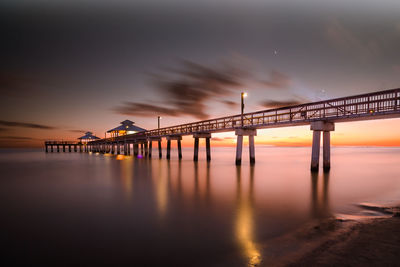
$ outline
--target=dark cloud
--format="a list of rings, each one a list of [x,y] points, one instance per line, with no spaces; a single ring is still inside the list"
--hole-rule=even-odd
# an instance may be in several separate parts
[[[15,140],[35,140],[35,139],[30,137],[14,136],[0,136],[0,139]]]
[[[261,105],[266,108],[278,108],[282,107],[296,105],[301,104],[304,102],[297,100],[292,100],[282,101],[270,100],[266,100],[262,102]]]
[[[239,105],[239,103],[233,101],[227,100],[221,100],[220,102],[227,106],[227,107],[232,108],[237,108]]]
[[[261,83],[268,88],[288,88],[290,85],[291,80],[290,80],[289,76],[285,74],[275,70],[271,71],[271,72],[269,80],[262,80]]]
[[[133,102],[126,102],[120,106],[115,108],[114,111],[120,114],[127,115],[132,115],[146,117],[154,117],[159,115],[162,116],[177,116],[181,114],[178,109],[157,106],[157,105],[148,104]]]
[[[200,119],[205,119],[209,117],[207,110],[207,103],[214,100],[221,101],[219,98],[229,96],[242,85],[241,79],[246,75],[244,71],[232,66],[225,65],[218,69],[209,68],[190,61],[182,61],[180,69],[168,70],[167,75],[152,75],[153,81],[159,93],[166,99],[158,105],[133,102],[126,102],[121,106],[114,108],[114,111],[121,114],[139,116],[151,116],[160,115],[175,116],[188,115]],[[224,104],[233,105],[230,101],[225,101]]]
[[[10,127],[17,127],[28,128],[41,129],[45,129],[49,130],[52,129],[56,129],[55,127],[44,125],[31,123],[21,122],[8,121],[0,120],[0,125]]]
[[[73,130],[69,130],[69,132],[76,133],[85,133],[88,131],[84,130],[74,129]]]

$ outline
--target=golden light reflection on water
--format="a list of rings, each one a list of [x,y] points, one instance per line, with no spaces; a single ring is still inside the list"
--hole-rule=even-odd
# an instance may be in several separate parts
[[[125,158],[125,156],[120,154],[116,156],[116,159],[119,160],[124,160]]]
[[[121,177],[123,185],[124,190],[127,197],[127,198],[131,198],[132,197],[133,187],[133,170],[132,157],[125,157],[123,156],[125,160],[121,161]]]
[[[163,161],[158,161],[157,167],[158,166],[157,170],[158,174],[152,176],[154,185],[155,186],[156,194],[155,194],[158,212],[160,216],[160,217],[164,217],[167,211],[168,199],[168,180],[170,179],[171,173],[170,163],[169,161],[165,164],[167,164],[167,174],[163,169]]]
[[[320,178],[318,173],[311,173],[311,212],[313,218],[324,218],[328,217],[332,215],[330,210],[329,203],[329,173],[324,172]]]
[[[242,188],[241,181],[242,183],[241,170],[239,166],[237,169],[237,214],[235,228],[235,233],[243,254],[248,260],[247,265],[250,266],[255,266],[261,263],[261,254],[254,240],[254,232],[253,209],[253,182],[254,170],[251,166],[250,172],[249,187],[248,192],[242,192]]]

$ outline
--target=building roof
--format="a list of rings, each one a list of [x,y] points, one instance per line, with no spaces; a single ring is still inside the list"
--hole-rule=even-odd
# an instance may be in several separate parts
[[[92,132],[86,132],[84,136],[77,138],[80,139],[92,139],[90,140],[100,139],[99,137],[95,136],[94,136]]]
[[[127,131],[131,131],[140,132],[145,131],[147,130],[140,127],[133,125],[135,123],[129,120],[123,120],[125,121],[121,122],[121,125],[112,129],[107,131],[109,134],[109,132],[118,131],[123,131],[123,130]]]

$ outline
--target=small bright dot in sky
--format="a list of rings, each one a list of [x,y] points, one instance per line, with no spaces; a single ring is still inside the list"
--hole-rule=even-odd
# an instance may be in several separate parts
[[[274,50],[274,54],[277,55],[278,54],[277,50]]]

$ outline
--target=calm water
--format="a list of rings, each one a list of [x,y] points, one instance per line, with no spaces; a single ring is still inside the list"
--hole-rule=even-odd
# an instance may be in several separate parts
[[[1,236],[6,248],[2,250],[4,260],[9,259],[17,263],[102,263],[109,264],[130,263],[138,266],[149,265],[224,265],[229,261],[243,266],[256,264],[275,253],[271,245],[270,255],[265,255],[259,248],[275,238],[291,232],[308,222],[329,216],[372,215],[357,207],[357,203],[395,203],[400,201],[400,148],[332,148],[332,168],[329,175],[321,173],[312,176],[309,170],[311,148],[278,148],[257,146],[256,151],[256,165],[250,168],[246,154],[241,168],[234,166],[234,148],[212,148],[212,163],[207,164],[204,159],[204,151],[200,151],[200,160],[197,165],[192,160],[192,149],[183,149],[183,161],[178,161],[174,152],[170,161],[155,159],[149,160],[130,157],[79,153],[45,153],[41,151],[1,151],[0,158]]]

